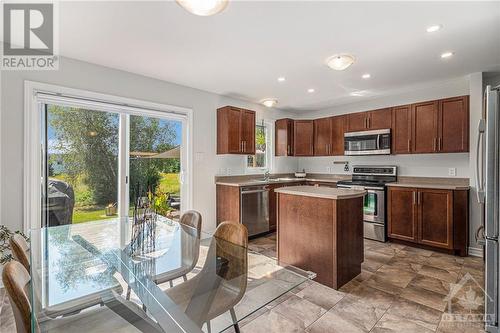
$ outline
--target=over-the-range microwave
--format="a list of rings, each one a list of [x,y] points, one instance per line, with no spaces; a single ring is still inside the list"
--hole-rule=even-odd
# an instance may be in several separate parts
[[[381,130],[375,130],[355,132],[349,132],[344,134],[344,145],[345,155],[382,155],[391,153],[391,129],[383,129]]]

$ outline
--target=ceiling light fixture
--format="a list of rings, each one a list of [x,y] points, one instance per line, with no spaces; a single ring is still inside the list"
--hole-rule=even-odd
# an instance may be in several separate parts
[[[452,57],[454,54],[453,52],[447,51],[449,52],[445,52],[441,54],[441,58],[443,58],[443,59]]]
[[[278,103],[276,99],[270,98],[269,99],[265,99],[260,102],[265,106],[269,108],[273,107]]]
[[[363,79],[368,79],[372,76],[368,73],[364,74],[362,76]]]
[[[341,71],[346,69],[355,62],[355,60],[354,56],[347,54],[340,54],[329,57],[326,61],[327,65],[332,69]]]
[[[229,0],[175,0],[179,5],[189,12],[195,15],[202,16],[209,16],[214,15],[224,10],[227,6]]]
[[[284,82],[286,80],[285,77],[278,77],[277,81],[280,82]]]
[[[310,88],[306,91],[309,93],[314,93],[315,91],[315,89],[314,88]]]
[[[439,31],[442,27],[442,25],[434,25],[430,26],[425,30],[429,33],[431,33]]]

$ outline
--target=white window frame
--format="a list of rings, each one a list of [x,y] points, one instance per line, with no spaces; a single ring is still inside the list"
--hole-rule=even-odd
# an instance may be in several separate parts
[[[23,229],[25,233],[32,229],[37,229],[41,227],[41,216],[40,211],[41,193],[40,188],[42,176],[41,164],[42,160],[40,145],[41,109],[42,104],[39,95],[43,94],[44,101],[52,95],[57,103],[61,104],[66,96],[77,99],[83,104],[88,103],[88,107],[97,110],[118,112],[122,118],[120,124],[126,124],[130,115],[134,115],[154,117],[165,117],[164,113],[168,113],[168,118],[183,121],[182,134],[181,159],[182,163],[180,175],[182,187],[188,193],[181,193],[181,205],[182,211],[192,209],[193,197],[193,110],[188,108],[145,101],[55,85],[31,81],[24,81],[24,152],[23,175]],[[128,155],[128,144],[129,140],[128,126],[123,126],[119,128],[120,149],[127,149],[120,155],[122,158],[119,169],[118,201],[122,217],[127,216],[122,213],[128,211],[128,193],[121,190],[128,176],[128,163],[124,163]]]
[[[256,121],[256,126],[263,123],[266,129],[266,167],[248,167],[247,155],[244,156],[245,170],[247,174],[263,173],[267,171],[272,172],[273,159],[274,151],[273,153],[274,146],[273,148],[274,128],[274,123],[264,120],[265,121],[259,120],[261,121]]]

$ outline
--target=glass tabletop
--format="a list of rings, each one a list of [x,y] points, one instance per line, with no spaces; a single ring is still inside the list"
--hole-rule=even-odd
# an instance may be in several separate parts
[[[205,332],[209,321],[212,332],[221,332],[307,280],[314,278],[315,274],[279,263],[275,259],[167,219],[161,217],[156,223],[138,228],[128,221],[116,219],[37,229],[30,231],[31,252],[32,300],[32,329],[42,332],[66,332],[70,331],[105,332]]]

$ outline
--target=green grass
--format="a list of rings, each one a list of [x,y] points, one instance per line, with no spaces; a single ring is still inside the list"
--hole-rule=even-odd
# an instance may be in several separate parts
[[[179,174],[173,173],[162,173],[161,176],[162,177],[159,184],[159,187],[162,192],[167,193],[167,192],[171,194],[179,195],[180,191],[180,189]]]
[[[89,206],[81,207],[86,204],[78,201],[80,191],[87,191],[87,187],[80,182],[77,183],[74,189],[77,202],[75,202],[75,208],[73,212],[73,224],[106,219],[117,217],[117,215],[111,216],[105,216],[105,208],[98,206]],[[172,173],[162,173],[159,185],[160,190],[165,193],[170,193],[178,196],[180,192],[180,183],[178,174]],[[58,176],[57,179],[67,180],[67,178],[63,176]],[[128,214],[133,215],[133,207],[131,209],[132,213]]]

